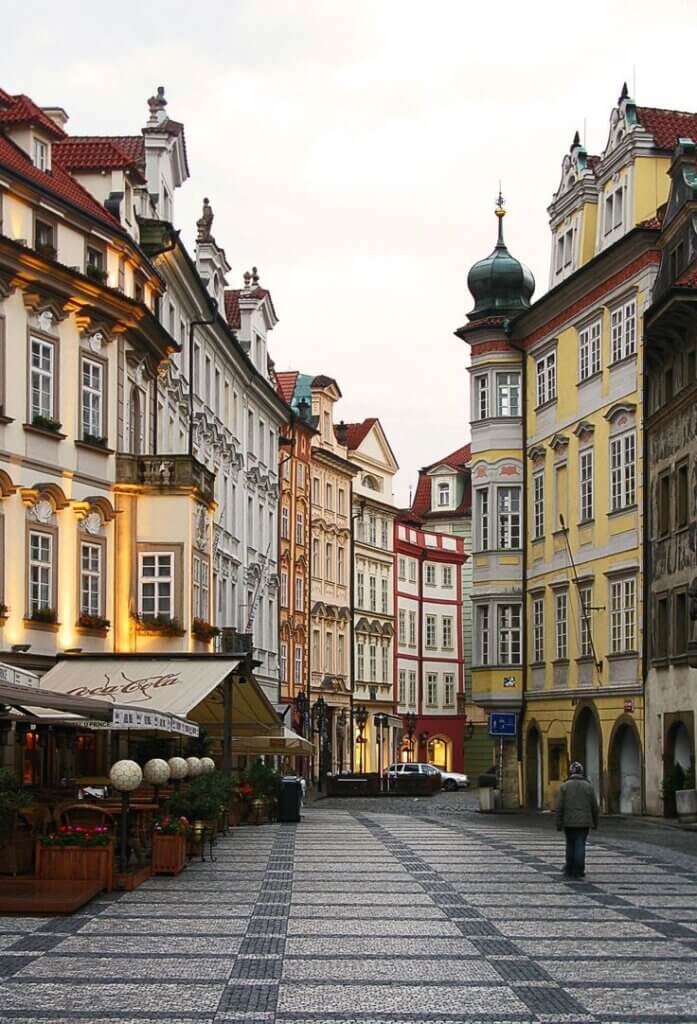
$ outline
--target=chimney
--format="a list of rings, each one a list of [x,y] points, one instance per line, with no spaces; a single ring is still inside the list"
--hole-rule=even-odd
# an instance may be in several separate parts
[[[339,424],[335,425],[335,435],[339,444],[346,447],[348,443],[348,427],[342,419]]]
[[[65,110],[61,107],[43,107],[42,112],[46,115],[56,124],[58,128],[64,131],[69,118],[69,117]]]
[[[298,416],[301,421],[307,422],[309,415],[309,404],[305,398],[302,398],[298,403]]]

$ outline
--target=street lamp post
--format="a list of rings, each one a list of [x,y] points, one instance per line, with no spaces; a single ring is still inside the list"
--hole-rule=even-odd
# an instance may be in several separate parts
[[[327,755],[327,721],[328,709],[324,699],[321,695],[315,702],[312,709],[314,721],[314,731],[318,734],[319,747],[318,791],[322,792],[322,781],[327,773],[326,759]]]
[[[414,760],[414,739],[417,716],[413,711],[406,714],[407,735],[409,743],[409,759],[412,763]]]
[[[360,772],[363,773],[364,769],[364,750],[366,741],[364,734],[365,728],[368,718],[368,712],[365,705],[361,704],[354,707],[354,716],[355,722],[358,728],[359,734],[356,742],[359,744],[360,761]]]
[[[388,723],[388,716],[384,713],[377,713],[374,717],[374,722],[378,729],[378,748],[379,766],[380,786],[381,790],[383,786],[383,761],[384,739],[384,734],[383,730]]]
[[[337,736],[339,744],[339,770],[342,774],[344,770],[345,747],[347,716],[346,709],[343,707],[337,718]]]

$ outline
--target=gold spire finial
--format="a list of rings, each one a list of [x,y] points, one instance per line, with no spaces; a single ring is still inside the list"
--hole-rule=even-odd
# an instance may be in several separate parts
[[[497,200],[497,205],[495,211],[495,215],[499,218],[503,218],[506,214],[505,206],[505,202],[504,198],[502,194],[501,181],[499,181],[499,192]]]

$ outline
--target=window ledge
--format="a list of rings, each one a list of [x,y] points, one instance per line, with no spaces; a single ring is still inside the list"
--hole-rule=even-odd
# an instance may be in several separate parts
[[[55,431],[39,427],[29,423],[24,423],[23,427],[25,431],[31,433],[58,441],[68,438],[67,435],[59,431]]]
[[[635,512],[638,510],[638,506],[635,502],[634,504],[624,507],[617,509],[612,510],[607,513],[607,518],[613,518],[621,516],[631,512]]]
[[[578,656],[575,660],[577,664],[594,664],[594,660],[593,656],[589,654],[590,655],[586,655]]]
[[[637,356],[636,350],[634,353],[629,354],[609,363],[609,367],[610,371],[611,371],[617,367],[628,364],[632,362],[636,362]]]
[[[0,425],[6,425],[10,424],[14,422],[14,417],[10,417],[0,413]]]
[[[595,521],[594,517],[589,518],[581,520],[577,523],[577,528],[581,528],[593,525]]]
[[[541,546],[545,539],[545,534],[535,537],[533,537],[531,542],[533,546]]]
[[[636,650],[629,650],[627,651],[612,653],[608,653],[606,657],[608,661],[624,660],[638,658],[640,653]]]
[[[551,660],[554,666],[568,666],[570,662],[569,663],[569,658],[559,658]]]
[[[101,454],[109,456],[108,455],[114,454],[115,450],[105,446],[99,445],[79,439],[75,439],[74,444],[76,447],[81,448]]]
[[[26,629],[35,629],[41,631],[57,633],[62,623],[58,622],[48,622],[37,620],[30,618],[24,618],[24,625]]]
[[[651,663],[653,667],[661,669],[669,667],[669,659],[667,655],[666,656],[662,656],[651,659]]]
[[[538,413],[554,406],[557,404],[557,396],[555,395],[554,397],[546,400],[546,401],[535,406],[535,412]]]
[[[109,631],[109,627],[89,627],[76,625],[75,629],[76,635],[106,638]]]
[[[530,669],[537,669],[546,667],[546,661],[534,661],[530,663]]]
[[[598,380],[602,378],[602,368],[586,377],[577,381],[577,387],[582,387],[587,384],[593,381]]]
[[[670,661],[675,664],[686,664],[688,659],[687,651],[685,653],[670,655]]]

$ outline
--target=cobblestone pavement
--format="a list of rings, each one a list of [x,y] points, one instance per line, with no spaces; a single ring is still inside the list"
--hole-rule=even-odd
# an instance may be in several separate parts
[[[422,808],[403,815],[381,810],[338,810],[319,804],[308,810],[302,824],[240,828],[216,847],[216,863],[192,863],[179,878],[155,878],[131,894],[104,896],[70,919],[0,918],[0,1021],[39,1024],[81,1020],[101,1024],[221,1024],[228,1021],[255,1024],[487,1024],[665,1022],[697,1022],[697,885],[694,859],[658,846],[593,836],[586,882],[565,882],[560,875],[561,843],[555,832],[520,821],[467,814],[424,818]]]

